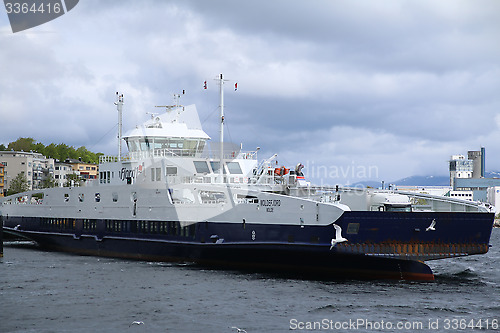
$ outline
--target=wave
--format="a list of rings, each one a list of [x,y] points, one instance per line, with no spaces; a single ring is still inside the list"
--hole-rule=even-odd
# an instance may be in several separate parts
[[[458,284],[475,285],[473,286],[483,285],[487,284],[482,280],[482,276],[476,272],[472,267],[468,267],[466,268],[460,268],[460,270],[453,272],[444,272],[435,274],[435,282],[442,284],[449,284],[453,285]]]

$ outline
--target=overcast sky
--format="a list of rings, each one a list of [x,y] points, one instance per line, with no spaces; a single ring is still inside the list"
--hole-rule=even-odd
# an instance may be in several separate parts
[[[13,35],[5,9],[0,8],[0,143],[6,144],[20,137],[31,137],[45,144],[62,143],[108,154],[116,154],[116,131],[117,113],[114,104],[116,90],[125,95],[124,131],[147,119],[147,112],[158,112],[154,105],[172,104],[172,94],[186,90],[181,104],[196,104],[206,132],[217,142],[218,88],[213,79],[221,72],[230,80],[225,93],[226,132],[232,141],[244,143],[244,149],[252,150],[260,146],[259,158],[266,158],[277,152],[279,163],[289,166],[300,162],[306,166],[305,173],[318,184],[354,183],[365,178],[387,182],[413,175],[447,175],[450,155],[486,147],[486,170],[500,170],[500,0],[338,1],[334,0],[290,1],[103,1],[81,0],[74,10],[48,23]],[[206,79],[209,89],[202,89]],[[232,88],[237,80],[238,92]]]

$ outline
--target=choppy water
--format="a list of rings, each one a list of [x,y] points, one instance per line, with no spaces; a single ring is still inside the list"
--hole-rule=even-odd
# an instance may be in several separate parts
[[[317,332],[323,331],[414,332],[458,331],[465,332],[489,331],[500,332],[500,229],[495,229],[492,236],[490,252],[486,255],[429,262],[437,276],[435,282],[343,281],[339,282],[300,280],[264,274],[202,269],[197,266],[108,259],[41,251],[16,245],[4,247],[4,258],[0,260],[0,332],[237,332],[236,326],[250,332]]]

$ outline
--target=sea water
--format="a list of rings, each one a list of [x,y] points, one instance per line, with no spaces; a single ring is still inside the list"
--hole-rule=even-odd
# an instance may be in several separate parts
[[[0,332],[238,332],[238,328],[247,332],[410,332],[475,332],[482,331],[500,332],[500,229],[493,229],[489,254],[429,262],[436,275],[435,282],[378,281],[356,281],[352,280],[328,281],[303,280],[268,274],[206,269],[190,264],[174,264],[121,260],[42,251],[30,244],[20,243],[5,244],[4,256],[0,261]]]

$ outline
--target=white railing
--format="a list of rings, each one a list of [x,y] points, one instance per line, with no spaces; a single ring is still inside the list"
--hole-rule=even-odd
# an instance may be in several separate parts
[[[99,158],[99,162],[100,164],[107,163],[117,162],[118,161],[118,157],[117,156],[101,155]]]
[[[155,150],[140,151],[130,152],[126,155],[122,156],[121,160],[126,161],[132,160],[134,161],[138,161],[150,158],[159,157],[209,157],[207,156],[203,156],[202,152],[199,152],[194,149],[153,149]],[[223,157],[228,160],[235,159],[249,159],[254,160],[258,157],[255,151],[247,152],[238,152],[234,151],[236,152],[225,153]],[[102,155],[99,159],[99,164],[106,163],[110,163],[119,161],[117,156],[108,156]]]

